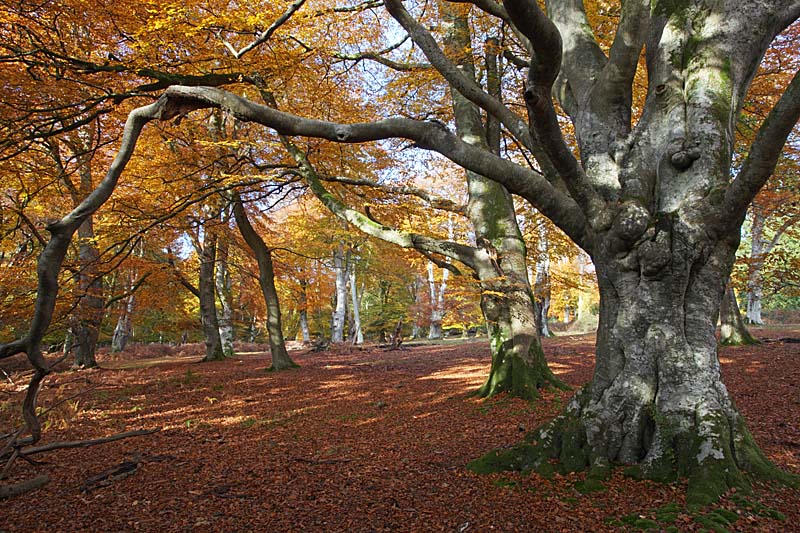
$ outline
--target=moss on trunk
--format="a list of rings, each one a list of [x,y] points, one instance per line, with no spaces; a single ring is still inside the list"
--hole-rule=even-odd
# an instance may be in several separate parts
[[[534,400],[540,397],[539,389],[554,387],[566,391],[569,387],[556,377],[548,366],[539,342],[533,342],[529,347],[526,360],[515,354],[512,348],[513,338],[504,340],[500,332],[493,332],[490,344],[492,348],[492,363],[489,375],[485,383],[473,393],[476,397],[487,398],[499,393],[506,392],[513,396],[529,400]]]

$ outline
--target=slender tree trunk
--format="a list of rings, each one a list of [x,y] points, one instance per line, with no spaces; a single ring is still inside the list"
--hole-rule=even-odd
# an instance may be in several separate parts
[[[135,304],[135,294],[131,293],[128,297],[120,314],[117,321],[112,338],[111,353],[122,352],[126,348],[131,332],[131,319]]]
[[[548,326],[548,316],[550,305],[551,290],[550,279],[550,261],[548,251],[548,245],[547,232],[544,224],[540,224],[538,230],[539,237],[537,243],[537,257],[535,270],[534,287],[534,294],[537,329],[541,337],[548,337],[552,335]]]
[[[272,260],[271,251],[253,228],[248,218],[241,199],[237,194],[234,199],[234,216],[239,230],[248,246],[255,255],[259,269],[259,281],[267,310],[267,328],[269,339],[272,362],[269,370],[283,370],[299,366],[290,357],[286,349],[282,328],[280,307],[278,295],[274,281],[275,274]]]
[[[299,313],[299,321],[301,337],[302,342],[305,344],[311,342],[308,318],[308,310],[307,281],[306,279],[301,279],[300,282],[301,293],[300,291],[299,304],[300,308]]]
[[[215,271],[217,238],[213,232],[206,232],[205,238],[200,251],[200,265],[198,286],[201,318],[206,348],[205,361],[223,360],[225,358],[220,337],[216,309],[215,286]]]
[[[747,307],[746,314],[748,323],[752,324],[763,325],[763,320],[761,314],[761,303],[763,295],[763,287],[761,277],[761,270],[764,260],[764,229],[765,217],[756,209],[752,209],[753,219],[751,231],[751,245],[750,262],[747,281]]]
[[[353,344],[359,345],[363,344],[364,340],[360,315],[360,303],[361,299],[357,289],[355,267],[353,266],[350,270],[349,277],[353,323],[353,333],[352,338]]]
[[[431,305],[429,318],[430,322],[428,335],[428,339],[439,339],[443,337],[442,323],[445,313],[445,296],[449,274],[449,270],[443,269],[441,280],[437,290],[437,286],[434,274],[434,264],[429,261],[427,267],[429,292]]]
[[[81,294],[78,306],[78,315],[73,329],[75,349],[75,366],[81,368],[91,368],[97,366],[96,353],[100,327],[104,312],[103,289],[103,282],[97,268],[97,262],[99,258],[99,252],[94,242],[95,235],[93,225],[93,220],[90,216],[78,229],[79,246],[80,270],[78,277],[78,286]]]
[[[729,283],[726,288],[725,293],[722,300],[720,312],[720,344],[728,346],[751,345],[760,343],[753,337],[747,329],[742,318],[733,288]]]
[[[347,310],[347,285],[349,265],[349,253],[345,252],[343,243],[339,243],[334,251],[335,294],[335,306],[332,318],[332,322],[331,341],[335,343],[344,341],[344,334]]]
[[[225,357],[231,357],[234,353],[234,344],[233,313],[231,283],[228,261],[229,244],[226,238],[218,239],[215,281],[216,294],[220,304],[218,319],[220,337],[223,353]]]

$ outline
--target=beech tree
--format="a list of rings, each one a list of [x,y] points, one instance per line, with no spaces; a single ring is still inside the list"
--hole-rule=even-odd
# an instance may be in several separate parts
[[[386,11],[405,29],[435,72],[449,84],[454,98],[500,124],[507,139],[517,143],[535,164],[504,158],[489,149],[486,130],[465,130],[457,117],[455,130],[445,123],[410,116],[346,124],[295,115],[215,87],[171,86],[157,102],[132,112],[119,154],[106,178],[73,213],[49,227],[52,237],[41,258],[40,307],[52,305],[56,283],[52,266],[62,261],[65,247],[75,230],[110,194],[145,122],[180,117],[200,108],[219,108],[241,120],[261,124],[285,136],[313,137],[340,143],[363,143],[393,138],[409,139],[417,149],[437,152],[475,175],[497,183],[532,204],[589,254],[595,265],[601,297],[594,377],[555,420],[530,434],[527,443],[500,454],[492,454],[475,467],[545,468],[554,456],[565,470],[591,469],[599,475],[615,464],[635,465],[645,477],[660,479],[689,476],[689,502],[705,504],[731,487],[747,484],[745,475],[785,479],[764,456],[750,434],[720,378],[715,329],[721,301],[748,206],[769,177],[800,115],[800,78],[796,74],[764,120],[738,172],[731,178],[734,130],[746,93],[763,55],[774,38],[800,16],[799,0],[629,0],[621,2],[617,29],[610,48],[603,47],[593,33],[582,0],[547,0],[546,13],[535,0],[473,1],[457,9],[482,9],[481,17],[508,29],[522,45],[508,55],[527,72],[524,90],[525,117],[518,114],[497,95],[483,89],[462,62],[445,52],[426,25],[418,23],[416,3],[384,0]],[[395,243],[442,255],[459,254],[466,265],[475,253],[484,261],[494,259],[487,244],[470,253],[458,244],[435,242],[413,233],[395,232]],[[0,347],[0,358],[25,350],[35,364],[39,338],[34,335]],[[375,234],[393,231],[365,215],[349,209],[346,216]],[[633,93],[642,52],[647,76],[645,99],[640,106]],[[579,157],[570,149],[555,104],[570,118]],[[528,328],[504,340],[514,350],[532,345]],[[260,33],[250,46],[228,48],[238,57],[264,42]],[[39,331],[43,323],[38,314],[30,331]],[[446,33],[457,17],[440,21]],[[504,215],[484,219],[494,228]]]

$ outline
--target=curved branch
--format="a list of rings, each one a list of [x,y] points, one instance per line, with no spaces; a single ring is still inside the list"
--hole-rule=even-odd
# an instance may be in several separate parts
[[[468,246],[452,242],[426,237],[412,232],[403,232],[384,225],[346,205],[329,192],[322,184],[314,166],[309,161],[305,153],[300,150],[284,135],[280,135],[281,141],[286,149],[299,165],[301,172],[315,196],[334,214],[341,219],[351,224],[366,234],[401,247],[415,249],[423,252],[440,254],[463,263],[475,270],[475,250]]]
[[[430,33],[409,14],[399,0],[387,0],[385,4],[388,11],[406,30],[434,67],[452,87],[469,100],[498,118],[514,137],[523,145],[534,153],[535,147],[526,123],[522,118],[511,111],[497,99],[484,92],[478,84],[466,75],[452,62],[444,54]]]
[[[556,26],[544,13],[534,0],[504,0],[504,4],[515,23],[531,40],[534,47],[535,55],[531,62],[528,75],[528,86],[525,91],[525,98],[530,118],[531,131],[542,145],[548,157],[563,179],[571,195],[586,214],[592,227],[596,229],[604,227],[609,223],[605,211],[605,203],[591,184],[582,168],[565,142],[552,99],[553,86],[561,68],[561,37]]]
[[[289,20],[294,13],[302,7],[306,0],[295,0],[278,19],[257,37],[253,42],[238,50],[227,41],[223,41],[224,45],[236,59],[240,59],[243,55],[259,46],[268,40],[276,30]]]
[[[563,64],[564,71],[573,93],[579,101],[583,100],[607,63],[607,59],[599,45],[590,27],[582,0],[548,0],[546,3],[548,14],[559,31],[563,39],[563,54],[566,59]],[[631,0],[641,4],[643,0]],[[625,1],[626,7],[632,1]]]
[[[585,216],[577,203],[571,198],[555,188],[539,173],[520,166],[460,140],[443,126],[435,122],[421,121],[403,118],[392,118],[370,123],[343,124],[304,118],[261,105],[220,89],[203,87],[195,88],[174,86],[164,93],[171,103],[162,118],[167,119],[180,115],[180,110],[189,111],[206,107],[220,107],[240,120],[255,122],[271,128],[282,134],[319,138],[341,143],[361,143],[392,138],[402,138],[414,141],[417,147],[435,151],[461,166],[502,184],[511,192],[524,198],[556,224],[576,242],[585,249],[591,245],[592,235]]]
[[[727,188],[723,203],[720,209],[720,220],[733,222],[743,217],[748,206],[773,172],[785,142],[800,118],[800,71],[798,71],[781,97],[770,112],[758,132],[740,172]]]

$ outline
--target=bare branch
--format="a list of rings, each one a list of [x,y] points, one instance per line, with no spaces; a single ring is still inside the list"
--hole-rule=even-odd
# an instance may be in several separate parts
[[[160,428],[146,430],[137,430],[129,431],[106,437],[88,440],[72,441],[56,442],[36,447],[21,448],[20,453],[23,455],[32,455],[58,449],[62,449],[84,447],[88,447],[138,436],[152,434],[160,431]]]
[[[770,112],[759,130],[741,170],[738,175],[729,185],[725,193],[724,201],[720,209],[721,220],[732,221],[742,219],[748,206],[773,172],[786,140],[800,119],[800,71],[798,71],[781,97]]]
[[[377,52],[365,52],[350,54],[336,53],[335,57],[339,59],[353,61],[371,60],[397,71],[407,71],[424,70],[432,68],[431,64],[423,63],[411,63],[395,61],[384,56],[389,53],[397,49],[409,39],[409,35],[394,44],[389,46],[384,49]]]
[[[319,138],[341,143],[361,143],[392,138],[404,138],[414,141],[417,147],[438,152],[460,166],[501,183],[511,192],[524,198],[554,222],[581,246],[590,247],[591,231],[587,225],[585,216],[573,199],[555,188],[538,172],[520,166],[460,140],[439,123],[401,118],[392,118],[370,123],[342,124],[300,117],[258,104],[228,92],[215,88],[195,88],[174,86],[166,91],[165,96],[171,102],[161,118],[168,119],[179,115],[181,110],[199,109],[205,107],[219,107],[241,120],[255,122],[274,129],[283,134]]]
[[[352,178],[340,176],[320,176],[321,181],[335,182],[349,185],[370,187],[382,190],[392,194],[415,196],[430,204],[433,208],[464,215],[465,209],[465,205],[458,204],[447,198],[437,196],[424,189],[418,187],[407,185],[398,186],[394,185],[379,183],[372,180],[361,178]]]
[[[452,62],[444,54],[430,33],[409,14],[399,0],[387,0],[385,4],[388,11],[406,30],[414,41],[420,48],[437,71],[450,83],[452,87],[469,100],[498,118],[509,131],[524,146],[536,154],[535,147],[526,123],[522,118],[511,111],[497,99],[484,92],[478,84],[467,76]]]
[[[302,7],[306,0],[295,0],[279,18],[256,38],[253,42],[238,50],[231,44],[227,41],[223,41],[224,46],[228,49],[235,58],[238,59],[248,52],[254,49],[268,40],[274,32],[290,19],[294,13]]]

